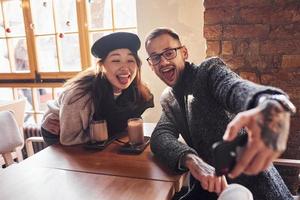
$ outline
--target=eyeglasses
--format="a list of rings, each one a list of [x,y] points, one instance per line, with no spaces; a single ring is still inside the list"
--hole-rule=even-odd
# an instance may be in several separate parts
[[[150,65],[156,65],[160,63],[161,61],[161,56],[163,56],[166,60],[170,60],[175,58],[177,55],[177,50],[183,48],[183,46],[178,47],[169,49],[168,49],[159,54],[156,54],[152,55],[146,59]]]

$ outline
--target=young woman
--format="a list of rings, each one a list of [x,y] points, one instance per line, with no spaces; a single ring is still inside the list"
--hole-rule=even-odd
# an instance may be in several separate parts
[[[42,134],[46,143],[50,145],[59,142],[64,145],[71,145],[90,142],[89,129],[90,122],[104,119],[107,121],[108,130],[109,134],[117,133],[127,128],[127,119],[135,117],[140,117],[147,108],[154,106],[153,101],[153,96],[148,88],[141,80],[141,62],[137,54],[140,47],[140,40],[136,34],[124,32],[116,32],[103,37],[96,41],[93,45],[91,50],[93,55],[99,59],[96,68],[90,68],[80,73],[75,77],[69,80],[64,86],[65,90],[57,100],[48,102],[48,109],[45,114],[42,124]]]

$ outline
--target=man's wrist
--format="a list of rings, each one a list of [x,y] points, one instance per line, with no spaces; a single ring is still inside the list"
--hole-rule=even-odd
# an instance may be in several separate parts
[[[258,104],[262,104],[264,102],[268,100],[274,100],[280,103],[280,104],[286,111],[292,113],[290,114],[295,114],[296,112],[296,107],[294,105],[285,95],[281,94],[275,94],[271,95],[263,95],[259,98],[258,103]]]
[[[184,155],[183,156],[181,160],[181,166],[185,167],[185,168],[189,169],[190,164],[194,162],[196,161],[194,160],[196,160],[198,156],[196,154],[190,153],[188,153]]]
[[[276,151],[281,152],[285,150],[287,140],[289,133],[290,114],[296,112],[296,108],[294,106],[285,95],[277,94],[279,95],[264,95],[259,98],[258,104],[261,108],[262,119],[258,121],[261,128],[261,136],[262,140],[267,147]]]

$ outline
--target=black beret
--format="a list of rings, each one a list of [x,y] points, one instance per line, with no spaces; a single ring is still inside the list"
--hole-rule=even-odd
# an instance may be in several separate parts
[[[136,54],[140,47],[141,43],[139,37],[135,34],[127,32],[116,32],[102,37],[95,42],[92,47],[91,50],[92,55],[96,57],[97,58],[103,58],[107,56],[109,52],[116,49],[125,48],[129,49],[132,52]]]

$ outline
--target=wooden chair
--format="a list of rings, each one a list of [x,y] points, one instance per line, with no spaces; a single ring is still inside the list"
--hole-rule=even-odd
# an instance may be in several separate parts
[[[17,123],[19,131],[23,139],[23,131],[24,117],[25,111],[26,99],[19,99],[17,100],[10,101],[6,100],[0,100],[0,111],[9,111],[13,113],[14,115],[15,120]],[[12,155],[13,159],[17,159],[18,163],[19,162],[23,160],[23,158],[21,150],[23,148],[24,144],[22,142],[22,145],[17,147],[13,153],[12,151]],[[4,159],[1,155],[0,158],[0,164],[1,166],[5,163]],[[3,130],[1,127],[0,132],[1,137],[2,137],[1,132]]]
[[[30,123],[24,125],[23,130],[24,135],[25,147],[23,150],[23,154],[24,158],[25,159],[40,151],[47,147],[47,144],[45,143],[41,134],[41,126],[40,124]]]
[[[298,192],[299,194],[300,178],[299,180],[300,168],[300,130],[295,130],[297,131],[291,131],[288,141],[286,150],[279,159],[278,159],[274,162],[275,166],[293,195],[297,195]]]
[[[299,170],[300,168],[300,160],[292,159],[277,158],[273,163],[276,167],[280,166],[284,167],[288,167],[292,169],[296,169]],[[293,186],[287,185],[293,194],[295,200],[300,200],[300,196],[297,194],[295,193],[297,192],[290,188]],[[297,185],[298,182],[298,188],[299,188],[300,176],[299,172],[298,175],[296,174],[297,177],[295,177],[295,183],[292,183],[296,185]],[[284,176],[284,174],[280,174],[283,176]],[[282,178],[285,179],[285,177]],[[280,173],[280,170],[279,171]]]
[[[30,137],[25,140],[25,144],[27,155],[28,157],[32,156],[35,152],[34,153],[33,143],[35,142],[44,143],[43,137],[35,136],[34,137]]]

